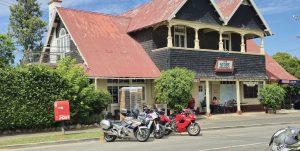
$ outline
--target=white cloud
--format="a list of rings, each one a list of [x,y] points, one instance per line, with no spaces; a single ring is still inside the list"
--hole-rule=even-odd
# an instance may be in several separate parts
[[[258,6],[262,12],[262,13],[267,14],[277,14],[287,12],[298,10],[300,10],[300,6],[299,0],[272,0],[274,1],[266,0],[256,0],[258,4]]]

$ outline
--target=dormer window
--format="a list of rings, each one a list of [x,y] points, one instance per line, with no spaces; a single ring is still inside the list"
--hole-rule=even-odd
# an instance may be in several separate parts
[[[174,46],[177,47],[186,47],[187,43],[186,32],[186,27],[184,26],[174,26]]]
[[[58,36],[57,42],[58,52],[62,54],[60,55],[64,55],[61,57],[64,57],[65,53],[71,52],[70,51],[70,38],[69,34],[67,34],[66,30],[63,28],[62,28],[59,33],[59,38]]]

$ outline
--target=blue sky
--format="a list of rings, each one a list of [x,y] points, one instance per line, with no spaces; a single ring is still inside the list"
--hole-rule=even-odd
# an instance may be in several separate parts
[[[265,48],[268,53],[272,55],[278,52],[287,52],[295,56],[300,57],[300,38],[296,38],[296,36],[300,36],[300,20],[296,22],[293,18],[294,15],[300,15],[300,0],[255,0],[260,10],[273,31],[274,35],[266,38],[265,44]],[[63,0],[63,7],[69,8],[73,8],[98,12],[113,14],[118,14],[134,8],[145,3],[150,0]],[[14,0],[0,0],[0,33],[4,33],[7,32],[7,27],[9,20],[9,12],[8,5],[14,2]],[[48,21],[48,0],[37,0],[41,3],[41,7],[44,13],[44,19]],[[17,58],[21,57],[19,52],[18,54]]]

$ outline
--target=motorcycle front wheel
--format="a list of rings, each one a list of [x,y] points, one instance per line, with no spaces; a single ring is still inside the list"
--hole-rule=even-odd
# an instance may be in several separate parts
[[[106,142],[114,142],[117,137],[115,136],[109,135],[106,133],[104,133],[104,138]]]
[[[135,132],[135,136],[138,141],[141,142],[145,142],[149,139],[150,133],[148,129],[141,129],[139,132],[138,128]]]
[[[187,129],[189,135],[192,136],[198,136],[199,135],[201,130],[200,126],[196,123],[193,123],[189,125]]]
[[[162,125],[159,125],[159,131],[154,130],[154,136],[156,139],[160,139],[164,137],[165,133],[165,131]]]

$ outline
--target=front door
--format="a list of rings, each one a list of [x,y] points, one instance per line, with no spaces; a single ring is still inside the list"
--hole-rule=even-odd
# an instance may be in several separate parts
[[[206,97],[205,93],[206,95],[205,86],[205,82],[200,82],[199,89],[199,94],[200,108],[199,106],[200,112],[204,112],[204,109],[206,109],[206,108],[202,108],[203,104],[206,104],[206,98],[204,97]]]

